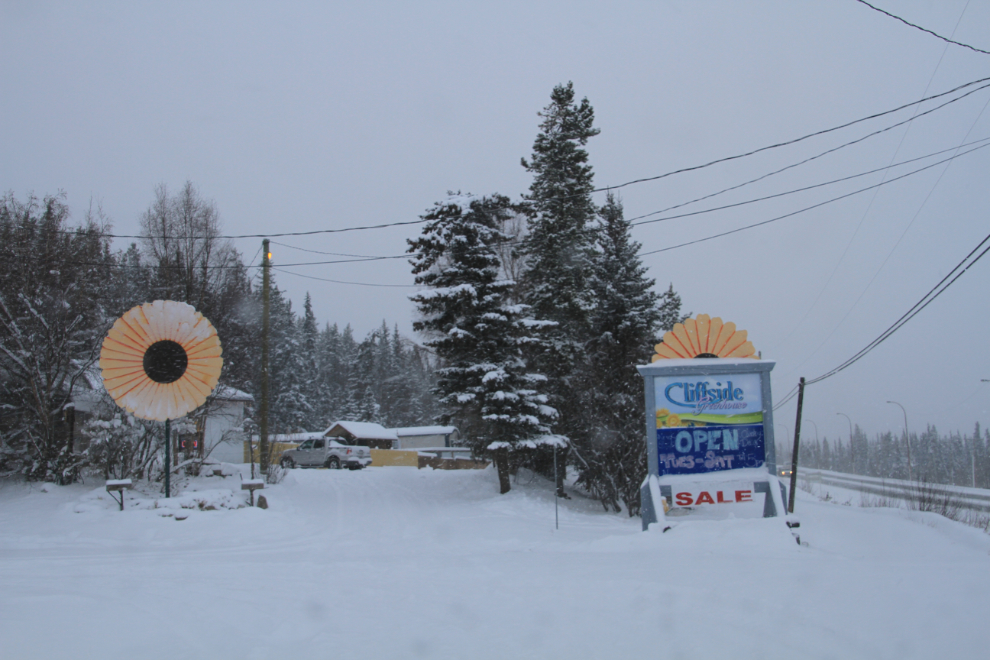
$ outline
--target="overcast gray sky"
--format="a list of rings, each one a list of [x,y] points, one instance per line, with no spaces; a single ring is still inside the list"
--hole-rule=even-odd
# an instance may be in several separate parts
[[[784,141],[881,111],[990,75],[990,56],[945,43],[850,0],[823,2],[468,2],[258,3],[236,2],[3,2],[0,9],[0,188],[22,197],[64,191],[77,221],[94,199],[112,219],[116,233],[134,234],[159,182],[177,190],[187,178],[218,205],[227,233],[281,233],[414,220],[449,190],[519,196],[531,181],[518,160],[528,155],[552,86],[569,80],[592,103],[601,132],[588,146],[598,186],[614,185]],[[803,376],[813,378],[842,363],[899,318],[988,233],[990,147],[871,191],[732,236],[643,257],[661,289],[673,282],[688,311],[718,315],[746,330],[765,358],[777,360],[773,390],[779,399]],[[807,390],[805,431],[813,436],[848,436],[844,412],[869,433],[904,428],[898,401],[906,407],[912,431],[932,422],[943,432],[990,423],[987,296],[990,258],[980,262],[897,334],[848,370]],[[698,210],[829,181],[990,137],[989,89],[900,127],[750,186],[683,209]],[[627,217],[641,216],[745,181],[914,116],[915,108],[754,157],[620,189]],[[297,304],[311,291],[319,322],[351,323],[360,337],[385,319],[411,334],[410,288],[333,284],[278,272],[277,282]],[[638,226],[635,235],[646,253],[772,218],[885,180],[882,172],[848,182],[731,210]],[[876,5],[956,40],[990,51],[990,2],[877,0]],[[273,241],[311,250],[368,255],[401,255],[416,226]],[[392,261],[292,268],[301,275],[374,284],[411,285],[407,262]],[[319,256],[275,244],[275,264],[319,260]],[[778,435],[793,432],[794,402],[778,411]],[[234,241],[247,260],[259,250],[260,240]],[[948,154],[892,170],[889,179],[953,154]]]

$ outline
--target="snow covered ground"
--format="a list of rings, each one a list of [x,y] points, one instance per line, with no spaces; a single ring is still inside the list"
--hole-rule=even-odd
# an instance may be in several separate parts
[[[778,519],[679,522],[671,532],[639,532],[639,520],[603,513],[596,503],[578,498],[561,503],[559,531],[555,531],[552,490],[538,478],[500,497],[493,471],[436,471],[397,467],[347,471],[292,471],[283,483],[265,490],[270,509],[226,509],[242,499],[235,477],[203,479],[200,494],[184,494],[187,507],[196,499],[221,504],[219,510],[160,508],[130,500],[122,513],[98,484],[63,487],[0,483],[0,658],[478,658],[984,658],[990,646],[990,535],[931,514],[821,502],[800,491],[801,547]]]

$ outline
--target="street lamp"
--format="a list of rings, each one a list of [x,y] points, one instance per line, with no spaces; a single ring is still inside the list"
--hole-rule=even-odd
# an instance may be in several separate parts
[[[785,465],[783,458],[785,454],[784,449],[786,449],[786,441],[790,436],[789,427],[785,424],[779,422],[775,422],[775,426],[779,425],[785,427],[785,443],[782,445],[778,445],[775,443],[775,451],[780,457],[778,460],[778,476],[780,473],[781,466]],[[780,451],[778,453],[776,450],[779,446]]]
[[[813,420],[807,419],[806,420],[805,421],[812,423],[816,430],[816,443],[818,440],[818,432],[817,425]]]
[[[853,472],[855,469],[855,461],[854,450],[853,435],[851,419],[844,413],[838,412],[837,415],[845,416],[849,424],[850,450],[850,455],[852,459],[852,466]]]
[[[912,476],[911,456],[910,449],[910,439],[906,411],[900,403],[893,401],[887,401],[888,404],[898,405],[902,410],[904,416],[905,436],[905,441],[907,450],[908,472],[908,480],[911,481],[913,477]]]

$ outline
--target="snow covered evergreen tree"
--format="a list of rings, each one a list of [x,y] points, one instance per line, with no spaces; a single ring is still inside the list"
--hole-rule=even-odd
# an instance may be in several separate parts
[[[480,198],[468,195],[454,195],[430,209],[422,218],[427,221],[419,238],[409,243],[416,283],[430,288],[411,297],[421,316],[414,324],[414,329],[428,336],[427,346],[433,347],[440,361],[436,391],[443,410],[439,421],[458,425],[476,455],[495,457],[502,493],[508,492],[511,453],[522,448],[534,448],[541,442],[554,442],[548,425],[556,413],[542,391],[546,378],[528,368],[524,352],[540,343],[536,333],[550,323],[536,321],[527,315],[528,307],[508,303],[506,298],[514,283],[499,278],[500,264],[496,249],[506,236],[497,229],[509,206],[508,198],[498,195]]]
[[[582,394],[588,387],[576,365],[583,361],[587,342],[590,338],[592,316],[596,307],[592,276],[595,261],[594,228],[596,209],[592,199],[593,174],[584,145],[600,131],[593,126],[594,112],[587,99],[576,102],[572,83],[553,88],[550,104],[539,113],[542,120],[530,160],[522,159],[522,165],[535,176],[525,199],[530,213],[528,229],[520,249],[526,259],[522,290],[523,301],[532,307],[534,317],[558,323],[548,334],[544,352],[536,356],[535,367],[549,377],[550,402],[561,412],[555,430],[581,445],[587,443],[590,432],[584,422]],[[558,489],[562,489],[561,473],[557,472]],[[540,466],[545,474],[551,464]]]
[[[299,335],[299,327],[290,301],[273,281],[269,298],[270,309],[269,366],[269,429],[272,434],[308,431],[307,424],[313,410],[312,402],[308,398],[303,378],[307,363],[311,358],[303,353]]]
[[[649,277],[638,256],[640,245],[630,238],[631,225],[624,217],[622,203],[610,193],[600,212],[601,225],[597,234],[599,251],[594,266],[592,279],[597,305],[591,319],[591,337],[587,344],[587,360],[576,368],[593,387],[585,387],[581,397],[582,423],[590,432],[574,438],[575,461],[580,473],[579,482],[608,509],[620,510],[619,502],[624,502],[631,516],[639,510],[639,488],[646,474],[646,449],[642,434],[642,421],[644,417],[643,382],[634,366],[648,362],[661,321],[660,297],[653,289],[655,282]]]
[[[309,292],[305,294],[303,314],[298,320],[297,332],[301,356],[300,365],[299,385],[307,404],[302,424],[308,430],[321,430],[326,427],[322,409],[328,396],[324,381],[321,377],[321,373],[325,368],[318,346],[320,338]]]
[[[692,315],[689,313],[682,313],[682,304],[680,296],[675,292],[671,283],[666,291],[659,296],[659,310],[660,314],[658,327],[659,335],[671,331],[676,323],[681,323]],[[662,338],[658,337],[658,341]]]
[[[105,304],[113,272],[108,240],[92,216],[84,225],[74,229],[68,225],[69,211],[62,197],[49,196],[40,201],[32,197],[22,203],[9,194],[0,199],[0,241],[13,257],[0,261],[0,451],[0,474],[19,472],[31,479],[63,483],[72,482],[81,463],[73,448],[73,419],[72,392],[97,360],[101,335],[109,326]]]

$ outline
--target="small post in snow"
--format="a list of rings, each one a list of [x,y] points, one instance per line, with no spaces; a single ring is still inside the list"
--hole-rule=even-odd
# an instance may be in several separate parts
[[[557,477],[557,446],[555,442],[553,451],[554,457],[554,482],[555,504],[555,529],[559,529],[558,500]]]

